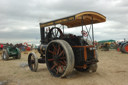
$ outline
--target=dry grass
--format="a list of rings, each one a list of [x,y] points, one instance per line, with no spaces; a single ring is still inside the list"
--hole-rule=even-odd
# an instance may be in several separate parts
[[[39,64],[38,72],[31,72],[28,67],[23,68],[21,67],[20,66],[21,63],[27,62],[27,54],[22,53],[22,58],[19,60],[14,60],[4,61],[0,59],[0,81],[8,80],[8,85],[127,85],[128,83],[128,54],[124,54],[119,52],[114,51],[116,50],[111,50],[109,51],[98,51],[99,57],[98,69],[96,73],[90,73],[86,72],[82,73],[74,70],[71,75],[67,78],[63,79],[52,77],[46,67],[45,64]],[[37,55],[39,56],[38,52]]]

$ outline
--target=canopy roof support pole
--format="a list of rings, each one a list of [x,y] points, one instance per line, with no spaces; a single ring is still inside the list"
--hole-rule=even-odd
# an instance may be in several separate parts
[[[82,18],[81,21],[82,31],[81,30],[82,36],[83,39],[84,37],[83,32],[82,34],[83,30],[84,22],[83,16],[80,17]],[[83,45],[82,40],[81,42],[82,47]]]
[[[63,26],[63,34],[64,32],[64,24]]]
[[[87,28],[86,24],[85,27],[88,34],[87,38],[88,40],[88,36],[92,42],[92,39],[89,33],[90,33],[91,27],[91,26],[90,24],[90,28]]]
[[[83,27],[84,23],[83,16],[81,17],[82,19],[81,20],[82,28],[82,32],[83,32]],[[82,37],[83,37],[83,33],[82,33]]]
[[[93,24],[93,15],[92,18],[91,22],[92,26],[92,34],[93,46],[94,44],[94,35]]]

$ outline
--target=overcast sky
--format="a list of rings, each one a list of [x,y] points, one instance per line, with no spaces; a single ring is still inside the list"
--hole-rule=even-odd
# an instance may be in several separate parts
[[[103,14],[105,17],[106,15],[106,22],[94,25],[95,36],[95,40],[104,40],[108,39],[123,40],[125,37],[128,41],[128,24],[127,26],[128,20],[128,0],[0,0],[0,42],[39,42],[40,38],[40,32],[39,23],[49,21],[67,16],[69,16],[80,12],[87,11],[94,11]],[[78,33],[77,29],[72,29],[71,32]]]

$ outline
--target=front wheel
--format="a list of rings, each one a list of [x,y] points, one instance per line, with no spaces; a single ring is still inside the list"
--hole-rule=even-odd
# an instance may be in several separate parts
[[[38,59],[35,53],[33,52],[29,54],[28,59],[28,65],[31,71],[36,72],[38,68]]]
[[[93,64],[91,64],[88,69],[88,72],[96,72],[98,65],[97,67],[97,63]]]
[[[74,67],[74,55],[73,51],[71,47],[66,41],[62,40],[55,40],[51,41],[48,45],[46,52],[46,64],[49,71],[53,76],[58,77],[65,77],[73,71]]]

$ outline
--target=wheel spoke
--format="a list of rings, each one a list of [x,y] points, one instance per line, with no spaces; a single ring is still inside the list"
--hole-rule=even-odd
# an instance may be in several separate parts
[[[66,63],[66,61],[64,60],[65,65]]]
[[[50,50],[48,50],[51,54],[55,55],[55,52],[54,52]]]
[[[56,33],[56,28],[55,30],[55,35]]]
[[[58,35],[58,31],[57,29],[56,38]]]
[[[61,64],[65,66],[66,66],[66,63],[62,61],[60,61]]]
[[[63,66],[61,66],[61,69],[63,73]]]
[[[52,71],[53,67],[54,69],[56,65],[54,64],[51,68]]]
[[[59,65],[56,70],[57,70],[56,74],[58,74],[59,70]]]
[[[55,37],[55,35],[52,30],[52,36]]]
[[[56,38],[56,33],[54,33],[54,38]]]
[[[62,52],[58,55],[61,56],[64,52],[65,51],[60,51]]]
[[[35,65],[33,63],[32,65],[32,69],[34,69]]]
[[[62,57],[59,59],[66,59],[66,57]]]
[[[57,56],[59,54],[60,50],[60,45],[58,45]]]
[[[35,66],[35,59],[33,55],[31,57],[31,64],[33,70]]]
[[[31,63],[34,64],[35,62],[35,60],[31,60]]]
[[[54,49],[55,54],[56,56],[57,49],[53,44],[52,45]]]
[[[32,54],[31,60],[34,60],[34,56]]]
[[[54,59],[48,59],[48,61],[54,61]]]

